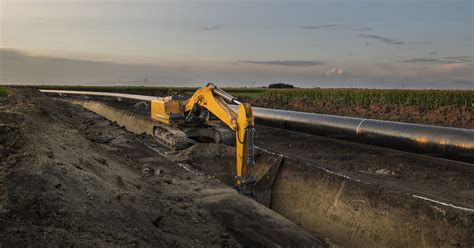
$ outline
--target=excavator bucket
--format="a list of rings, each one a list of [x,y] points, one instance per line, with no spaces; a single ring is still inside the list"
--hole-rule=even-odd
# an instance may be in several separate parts
[[[281,154],[276,154],[261,150],[260,148],[256,150],[255,166],[254,164],[253,176],[257,179],[253,189],[255,199],[262,204],[269,207],[271,206],[272,187],[278,174],[279,170],[284,158]]]

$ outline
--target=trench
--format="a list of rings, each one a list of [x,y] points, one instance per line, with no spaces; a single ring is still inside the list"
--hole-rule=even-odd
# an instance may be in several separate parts
[[[473,209],[454,206],[425,197],[416,195],[412,192],[375,182],[360,175],[333,171],[319,164],[312,164],[290,156],[283,156],[275,181],[271,188],[269,207],[318,237],[326,237],[333,243],[346,247],[408,247],[419,246],[424,247],[462,245],[468,246],[474,243],[472,219],[474,215]],[[232,186],[233,182],[235,159],[234,148],[225,144],[197,144],[172,156],[178,161],[184,161]],[[146,133],[150,135],[154,121],[144,116],[112,107],[101,102],[89,100],[68,100],[125,127],[128,131],[139,134]],[[256,164],[263,160],[282,155],[259,148],[256,155]]]

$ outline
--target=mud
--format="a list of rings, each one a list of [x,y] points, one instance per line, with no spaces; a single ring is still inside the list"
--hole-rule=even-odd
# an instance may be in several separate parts
[[[263,149],[286,155],[273,188],[271,207],[313,234],[325,237],[332,243],[349,247],[377,247],[386,246],[395,247],[472,246],[474,229],[474,166],[468,164],[347,142],[261,126],[257,126],[256,144]],[[192,148],[173,155],[175,159],[190,164],[215,176],[230,185],[232,181],[234,158],[233,149],[227,146],[211,144],[200,144]],[[126,109],[127,103],[113,103],[109,101],[110,104]],[[286,137],[283,139],[275,139],[275,137]]]
[[[333,115],[348,116],[366,118],[395,121],[434,125],[452,127],[467,128],[474,129],[474,113],[473,109],[467,107],[449,106],[442,106],[432,109],[417,106],[407,105],[381,104],[374,104],[366,106],[350,105],[340,105],[330,104],[323,101],[304,99],[298,99],[286,101],[278,100],[267,98],[246,98],[241,100],[250,103],[256,107],[272,108]]]
[[[174,246],[182,247],[299,246],[316,247],[325,245],[321,240],[309,234],[287,219],[250,199],[239,194],[218,180],[170,157],[167,150],[157,144],[148,135],[136,135],[78,106],[55,100],[28,89],[10,90],[9,98],[0,102],[0,239],[0,247],[28,246],[47,247],[77,246],[82,247],[165,247]]]

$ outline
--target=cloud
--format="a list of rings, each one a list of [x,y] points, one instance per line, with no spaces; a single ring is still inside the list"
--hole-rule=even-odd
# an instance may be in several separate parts
[[[0,75],[0,83],[52,83],[79,82],[83,83],[96,82],[133,82],[138,79],[140,82],[151,73],[163,73],[164,76],[170,74],[165,69],[158,65],[138,64],[125,64],[103,61],[96,61],[77,59],[63,58],[39,55],[32,55],[18,50],[10,49],[0,49],[0,68],[2,68]]]
[[[209,31],[222,29],[222,27],[220,26],[200,26],[199,29],[201,31]]]
[[[329,24],[325,25],[321,25],[311,26],[313,25],[305,26],[301,26],[300,29],[311,29],[309,30],[318,29],[336,29],[342,27],[341,25],[335,24]]]
[[[433,57],[425,58],[414,58],[401,61],[399,62],[410,63],[415,63],[436,64],[460,64],[473,63],[474,61],[473,57],[471,56],[450,56],[452,57],[447,57],[431,58]],[[431,52],[430,55],[432,54]]]
[[[431,52],[428,54],[429,56],[438,54],[438,52],[434,51],[435,52]]]
[[[322,65],[326,64],[322,61],[310,60],[276,60],[272,61],[240,61],[238,62],[245,63],[258,64],[271,65],[290,66],[304,67],[305,66],[315,66]]]
[[[432,44],[432,41],[422,41],[420,42],[416,42],[413,44],[424,45]]]
[[[44,18],[40,17],[29,17],[26,19],[31,20],[37,21],[44,20]]]
[[[383,37],[376,35],[366,35],[362,34],[358,36],[364,38],[365,38],[378,40],[379,42],[392,45],[404,45],[405,43],[401,41],[397,41],[389,38]]]
[[[355,30],[364,31],[371,31],[374,29],[367,27],[363,27]]]
[[[330,76],[337,76],[342,75],[344,71],[342,70],[344,69],[331,68],[333,69],[331,69],[327,71],[326,71],[325,75],[329,77]]]

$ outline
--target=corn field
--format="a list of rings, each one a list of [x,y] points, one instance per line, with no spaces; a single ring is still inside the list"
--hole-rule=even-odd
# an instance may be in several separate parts
[[[474,91],[470,90],[461,91],[437,90],[389,90],[367,89],[277,89],[273,90],[266,90],[261,96],[266,98],[270,98],[284,101],[298,99],[321,100],[332,104],[351,105],[359,105],[386,104],[407,105],[424,106],[422,107],[432,108],[451,105],[473,108],[474,100]]]

